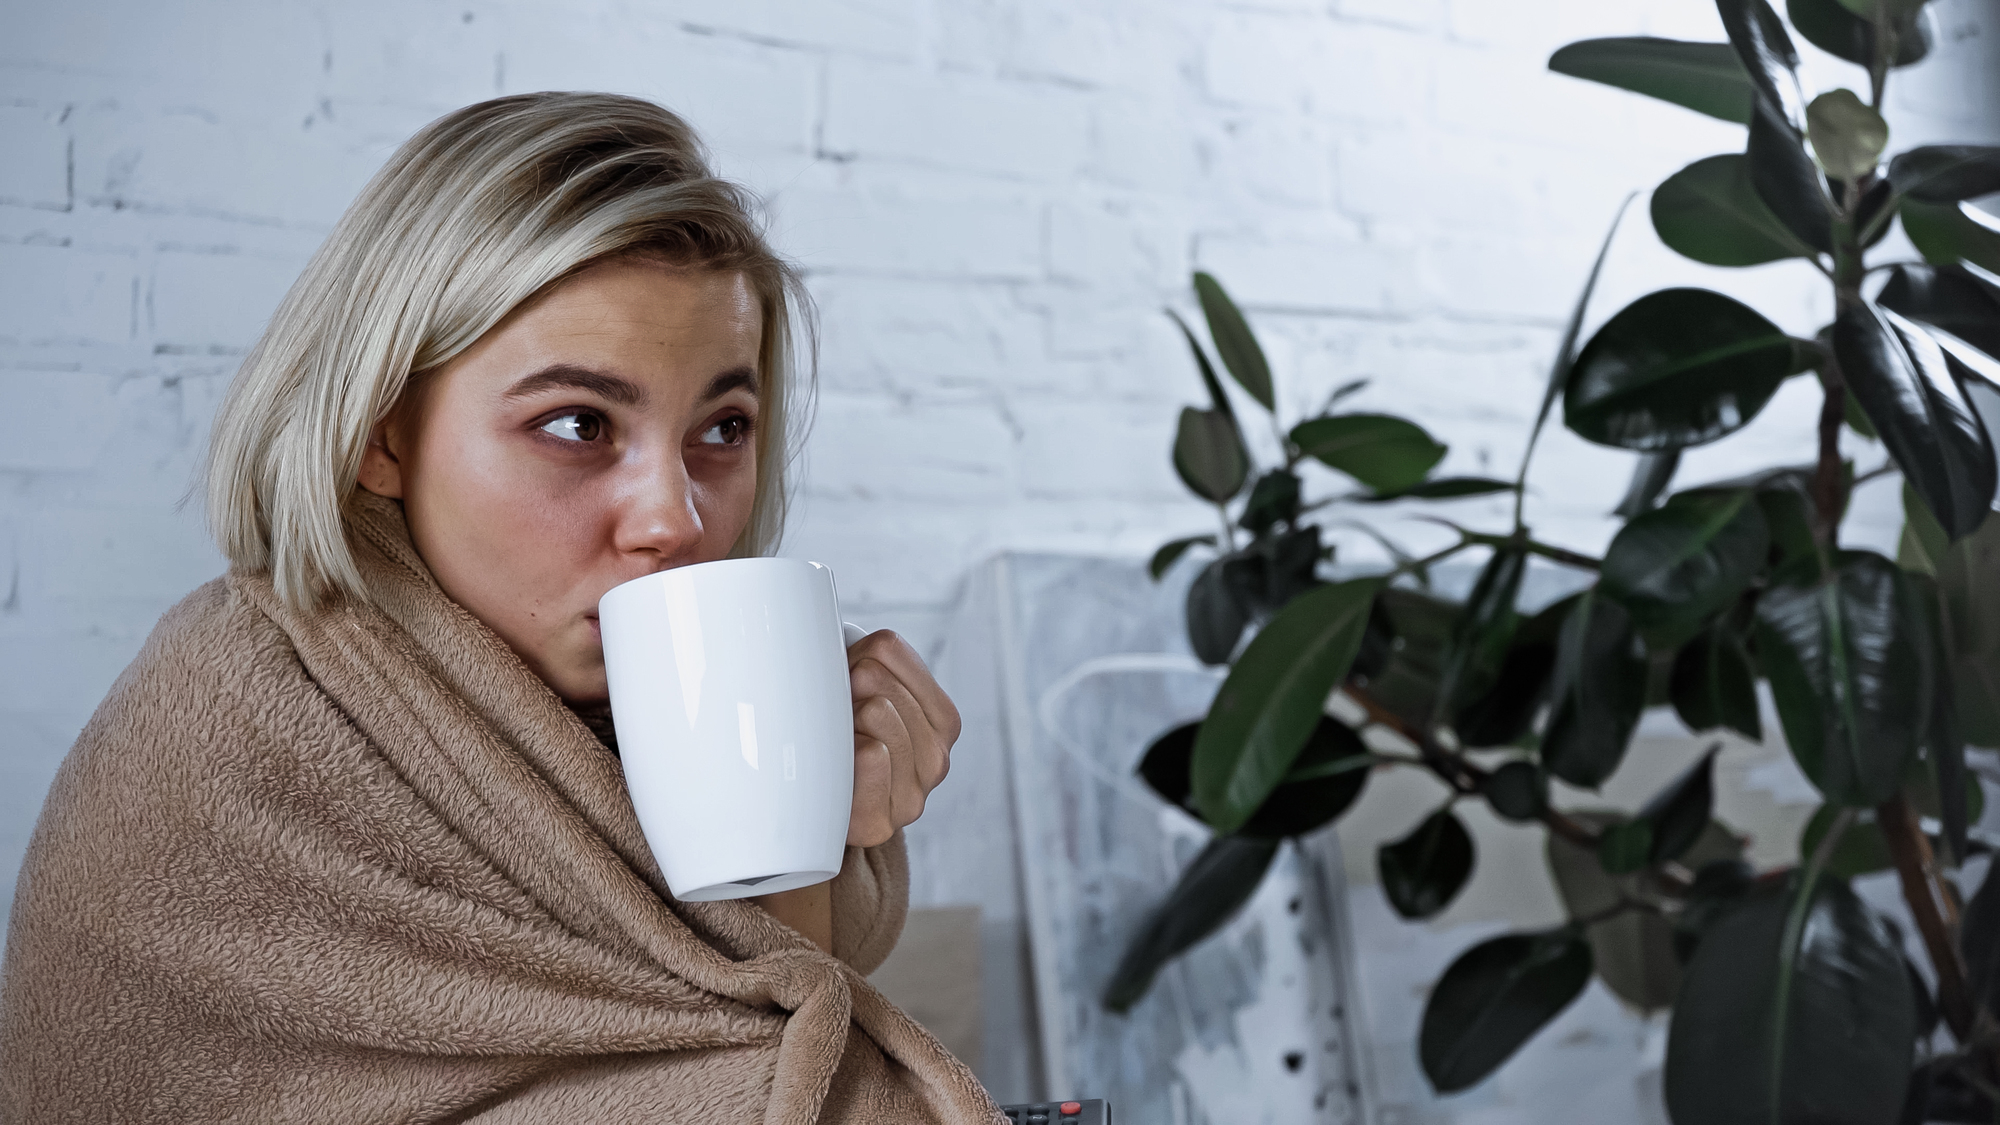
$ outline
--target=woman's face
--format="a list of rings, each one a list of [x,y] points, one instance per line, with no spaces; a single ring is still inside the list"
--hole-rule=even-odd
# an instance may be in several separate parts
[[[659,570],[726,557],[749,522],[755,489],[761,313],[755,295],[741,274],[673,269],[639,261],[611,261],[591,267],[510,315],[465,352],[414,385],[371,441],[359,479],[365,489],[403,501],[413,542],[444,591],[497,633],[563,698],[579,704],[608,698],[597,617],[597,599],[615,585]]]

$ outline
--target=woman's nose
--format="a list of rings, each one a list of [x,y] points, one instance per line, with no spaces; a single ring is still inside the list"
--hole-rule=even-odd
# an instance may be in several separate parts
[[[659,566],[672,566],[697,550],[705,534],[693,484],[679,457],[668,457],[651,464],[636,466],[623,497],[614,531],[614,546],[622,553],[657,553]]]

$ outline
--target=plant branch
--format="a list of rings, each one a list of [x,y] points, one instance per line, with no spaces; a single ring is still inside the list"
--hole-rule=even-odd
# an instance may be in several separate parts
[[[1225,554],[1235,550],[1234,528],[1225,504],[1218,501],[1215,505],[1219,514],[1221,530],[1220,546]]]
[[[1935,887],[1935,861],[1927,861],[1928,846],[1907,799],[1901,793],[1876,807],[1877,824],[1887,842],[1906,901],[1937,974],[1939,1007],[1956,1038],[1963,1042],[1972,1034],[1974,1009],[1961,964],[1946,919],[1946,911],[1951,909],[1950,899]]]
[[[1814,507],[1813,531],[1816,544],[1826,556],[1836,547],[1838,527],[1844,503],[1839,438],[1840,429],[1845,420],[1845,389],[1835,363],[1829,358],[1821,370],[1824,395],[1818,428],[1819,454],[1811,488]]]
[[[1460,533],[1470,545],[1482,545],[1497,548],[1515,548],[1550,559],[1561,564],[1581,569],[1595,571],[1601,569],[1602,561],[1596,558],[1553,545],[1540,542],[1524,535],[1502,536],[1474,532],[1437,517],[1419,517],[1443,524]]]

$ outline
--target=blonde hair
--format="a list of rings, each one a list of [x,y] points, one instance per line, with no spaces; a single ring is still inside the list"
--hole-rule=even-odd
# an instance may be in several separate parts
[[[732,554],[759,555],[775,549],[786,516],[787,411],[794,389],[795,327],[811,354],[812,311],[797,275],[764,241],[748,192],[713,175],[697,135],[681,117],[643,100],[606,94],[544,93],[492,99],[445,115],[408,140],[364,189],[291,288],[237,375],[214,423],[205,489],[212,532],[233,567],[269,571],[281,599],[307,609],[334,593],[367,598],[344,526],[371,428],[395,406],[415,375],[440,367],[470,346],[520,304],[596,261],[623,254],[745,275],[763,308],[757,484],[750,523]]]

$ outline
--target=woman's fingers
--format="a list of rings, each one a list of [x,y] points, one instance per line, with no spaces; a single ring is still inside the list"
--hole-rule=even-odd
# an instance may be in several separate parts
[[[891,815],[898,826],[912,822],[921,810],[923,794],[928,791],[918,781],[916,740],[922,731],[912,731],[890,695],[883,694],[857,701],[855,709],[855,729],[857,734],[875,739],[886,745],[891,757]]]
[[[866,636],[847,651],[851,671],[862,661],[871,659],[882,665],[893,678],[907,689],[924,712],[926,722],[941,735],[947,750],[961,734],[961,719],[956,707],[915,650],[894,631],[882,630]]]
[[[857,732],[855,739],[855,768],[854,791],[847,842],[850,846],[873,847],[889,841],[897,827],[892,818],[892,761],[889,748],[881,741]]]

